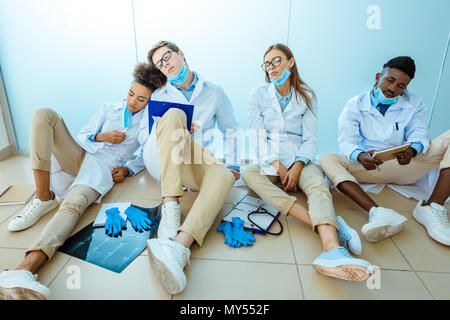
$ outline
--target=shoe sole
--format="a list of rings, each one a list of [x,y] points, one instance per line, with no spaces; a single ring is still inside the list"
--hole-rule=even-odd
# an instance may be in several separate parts
[[[385,239],[394,235],[398,233],[403,230],[405,223],[406,225],[407,220],[404,221],[396,225],[384,225],[372,228],[367,231],[363,228],[361,231],[365,238],[370,242],[377,242]]]
[[[413,211],[412,215],[415,220],[424,227],[427,232],[428,235],[434,240],[441,244],[443,244],[449,246],[450,246],[450,242],[447,243],[439,240],[437,239],[438,237],[431,232],[429,231],[424,222],[420,217],[416,215],[415,211]]]
[[[330,268],[314,264],[312,266],[320,273],[326,276],[337,278],[348,281],[357,282],[361,282],[366,280],[370,277],[371,273],[365,268],[361,266],[355,265],[347,265]]]
[[[40,293],[36,291],[30,289],[22,288],[4,288],[0,287],[0,300],[48,300],[47,297]]]
[[[176,278],[167,265],[158,258],[157,255],[162,254],[160,246],[154,243],[152,247],[148,241],[147,246],[150,261],[154,269],[160,283],[166,291],[167,293],[172,294],[176,294],[182,291],[178,282]]]

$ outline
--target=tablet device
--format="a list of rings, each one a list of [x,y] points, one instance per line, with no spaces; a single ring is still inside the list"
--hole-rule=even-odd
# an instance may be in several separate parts
[[[411,143],[407,143],[405,144],[389,148],[376,151],[373,154],[373,158],[385,161],[396,159],[395,154],[398,153],[406,151],[411,145]]]
[[[171,108],[176,108],[180,109],[184,111],[187,117],[187,128],[189,132],[191,129],[192,119],[193,115],[194,105],[167,102],[152,100],[148,101],[149,132],[150,134],[152,129],[154,121],[153,118],[154,116],[161,117]]]

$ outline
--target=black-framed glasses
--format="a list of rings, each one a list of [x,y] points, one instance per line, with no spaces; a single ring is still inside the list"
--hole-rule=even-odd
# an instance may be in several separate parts
[[[274,67],[274,68],[279,66],[280,65],[283,58],[288,59],[290,59],[286,57],[276,56],[270,61],[265,61],[261,66],[261,67],[263,71],[267,71],[271,65]]]
[[[163,66],[163,61],[167,62],[171,57],[171,53],[175,51],[172,50],[168,50],[168,51],[164,53],[162,57],[155,65],[155,67],[159,70],[161,70]]]

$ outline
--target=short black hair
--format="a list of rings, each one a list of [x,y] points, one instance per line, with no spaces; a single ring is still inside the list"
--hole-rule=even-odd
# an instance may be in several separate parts
[[[134,81],[150,89],[152,92],[160,88],[166,84],[167,79],[162,73],[155,69],[154,69],[152,65],[148,63],[141,63],[135,66],[133,73]]]
[[[407,56],[400,56],[393,58],[386,63],[384,64],[383,69],[387,67],[390,68],[395,68],[402,71],[407,74],[410,78],[411,80],[414,78],[416,69],[415,63],[413,59],[411,57]]]

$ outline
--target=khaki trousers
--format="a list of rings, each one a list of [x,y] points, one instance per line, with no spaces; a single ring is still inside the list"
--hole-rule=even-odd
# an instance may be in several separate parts
[[[161,173],[161,185],[162,197],[173,196],[183,197],[183,185],[199,191],[198,195],[193,204],[184,222],[179,230],[189,233],[201,247],[206,234],[212,225],[235,181],[234,175],[218,160],[210,153],[199,145],[192,137],[187,128],[186,113],[173,107],[166,112],[157,125],[157,142]]]
[[[319,167],[313,163],[310,163],[302,169],[298,185],[302,191],[306,194],[308,201],[308,211],[312,224],[312,230],[317,233],[316,226],[324,224],[332,225],[339,231],[338,224],[335,217],[335,213],[329,188]],[[265,175],[259,165],[253,164],[246,168],[241,176],[249,188],[250,188],[267,203],[273,207],[279,210],[282,214],[287,215],[296,200],[294,196],[289,195],[274,184],[280,181],[280,176],[271,176]]]
[[[31,165],[32,169],[50,171],[51,163],[50,157],[52,153],[58,161],[63,171],[73,176],[76,176],[84,160],[85,152],[73,138],[69,132],[62,118],[54,111],[48,108],[43,108],[35,111],[33,114],[30,133],[30,149]]]
[[[76,142],[70,134],[62,119],[57,113],[50,109],[39,109],[33,113],[30,136],[30,148],[32,164],[32,169],[50,171],[50,159],[52,152],[61,166],[62,170],[74,176],[78,174],[84,159],[85,152]],[[42,250],[50,260],[57,250],[69,236],[75,227],[81,215],[89,205],[93,203],[100,195],[97,191],[85,185],[77,185],[70,190],[66,198],[61,205],[58,210],[41,232],[39,236],[26,252]]]
[[[320,165],[326,173],[329,179],[335,187],[345,181],[386,184],[391,183],[402,185],[408,185],[416,182],[438,166],[441,170],[450,167],[450,153],[449,149],[450,143],[450,130],[449,130],[430,142],[430,146],[426,153],[421,153],[412,159],[408,165],[399,165],[397,159],[384,162],[380,167],[381,173],[376,170],[366,170],[362,164],[353,162],[343,155],[337,154],[326,154],[320,158]]]

